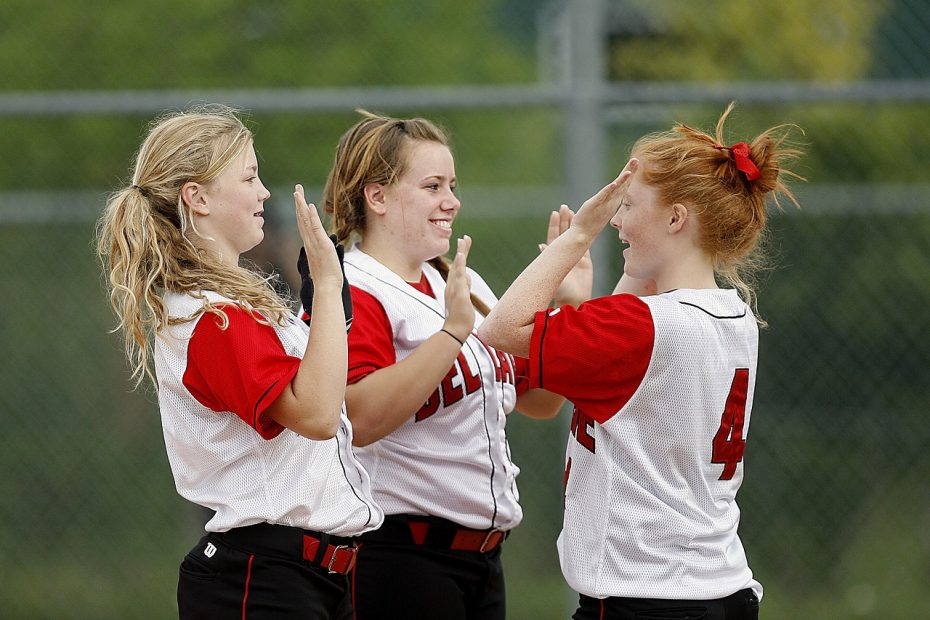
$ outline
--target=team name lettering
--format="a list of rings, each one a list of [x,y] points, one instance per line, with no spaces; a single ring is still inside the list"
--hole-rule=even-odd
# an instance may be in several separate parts
[[[478,373],[472,371],[463,353],[460,352],[452,366],[440,384],[415,415],[415,421],[419,422],[430,417],[438,411],[440,406],[448,407],[463,399],[466,395],[471,394],[479,390],[481,385],[481,379]]]
[[[515,383],[515,376],[513,356],[507,353],[493,349],[482,341],[481,342],[494,362],[495,370],[495,377],[496,381],[501,382]]]
[[[575,406],[573,412],[570,432],[575,438],[577,442],[593,454],[595,451],[595,438],[588,430],[593,429],[596,421],[591,417],[585,414]]]

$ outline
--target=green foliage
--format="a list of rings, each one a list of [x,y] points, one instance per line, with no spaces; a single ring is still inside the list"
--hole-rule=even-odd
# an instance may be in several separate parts
[[[689,80],[707,82],[730,80],[820,80],[853,79],[861,76],[870,64],[870,43],[873,30],[887,3],[868,0],[826,0],[814,3],[803,0],[784,0],[777,2],[747,2],[743,0],[713,0],[701,2],[682,2],[678,0],[635,0],[634,4],[646,23],[647,36],[617,39],[611,50],[611,75],[617,80]]]
[[[486,0],[464,4],[450,0],[428,3],[271,1],[224,0],[220,3],[143,0],[89,8],[75,3],[10,1],[0,8],[0,18],[16,25],[0,32],[0,68],[6,90],[177,89],[181,90],[479,84],[521,82],[533,78],[534,58],[525,46],[503,35],[496,20],[497,2]],[[129,117],[76,116],[59,118],[0,117],[0,152],[18,154],[0,167],[0,185],[9,189],[50,188],[113,188],[128,177],[131,158],[152,115]],[[533,182],[556,175],[556,127],[552,113],[515,111],[451,112],[391,111],[392,116],[422,114],[448,125],[461,160],[471,162],[465,183]],[[349,108],[342,115],[266,114],[252,117],[264,180],[271,186],[289,186],[298,180],[322,186],[339,135],[359,118]],[[42,33],[43,46],[35,46],[36,33]]]
[[[135,0],[131,2],[64,3],[47,0],[7,0],[0,10],[0,19],[8,26],[0,32],[0,69],[6,90],[144,89],[291,88],[331,86],[453,84],[526,81],[532,78],[532,56],[503,36],[496,18],[495,0],[477,0],[465,3],[448,0],[419,3],[399,3],[388,0],[349,0],[335,3],[322,0],[210,0]],[[42,45],[35,45],[40,32]]]

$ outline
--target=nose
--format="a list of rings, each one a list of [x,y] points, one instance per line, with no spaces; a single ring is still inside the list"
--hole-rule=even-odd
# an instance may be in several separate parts
[[[443,201],[442,208],[448,211],[456,211],[460,209],[461,203],[458,197],[454,193],[450,191],[447,199]]]
[[[266,201],[270,198],[271,194],[265,185],[259,181],[261,186],[261,190],[259,195],[262,202]]]
[[[618,212],[611,218],[610,223],[611,226],[619,231],[622,227],[622,218],[618,209]]]

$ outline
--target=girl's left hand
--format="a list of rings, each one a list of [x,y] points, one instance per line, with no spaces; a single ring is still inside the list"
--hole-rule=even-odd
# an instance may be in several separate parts
[[[555,294],[555,306],[570,305],[575,306],[591,298],[593,289],[593,263],[588,249],[562,281]],[[547,236],[547,243],[538,245],[541,252],[560,235],[564,233],[570,228],[574,212],[565,205],[561,205],[558,211],[553,211],[550,215]]]

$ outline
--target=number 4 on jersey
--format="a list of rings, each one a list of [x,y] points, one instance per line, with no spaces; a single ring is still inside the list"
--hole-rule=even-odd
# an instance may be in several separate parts
[[[713,439],[711,463],[724,464],[724,468],[718,480],[730,480],[734,476],[737,465],[743,458],[746,443],[743,435],[743,431],[749,379],[749,370],[745,368],[736,369],[722,416],[720,426]]]

